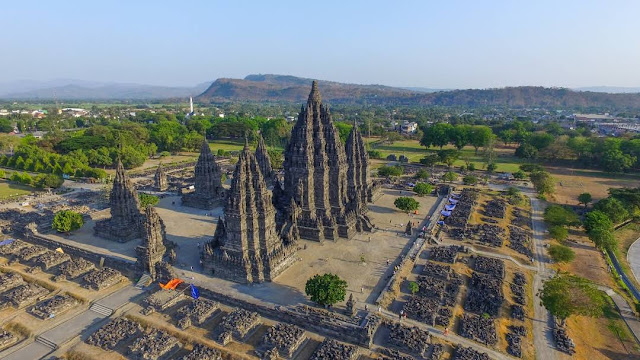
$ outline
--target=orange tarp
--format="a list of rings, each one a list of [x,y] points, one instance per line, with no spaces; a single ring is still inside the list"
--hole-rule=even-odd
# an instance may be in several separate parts
[[[178,285],[184,282],[183,280],[176,278],[174,278],[165,284],[159,283],[160,287],[166,290],[175,290]]]

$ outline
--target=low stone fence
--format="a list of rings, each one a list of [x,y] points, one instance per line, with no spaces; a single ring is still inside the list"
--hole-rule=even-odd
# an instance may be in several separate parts
[[[277,321],[293,324],[309,331],[368,348],[372,347],[373,337],[379,325],[379,320],[375,317],[367,317],[359,324],[352,323],[341,320],[338,315],[334,316],[323,315],[319,312],[310,311],[305,312],[299,308],[293,309],[281,306],[274,307],[250,302],[219,293],[206,288],[199,288],[202,297],[222,303],[229,306],[237,307],[256,312],[265,317]]]
[[[188,161],[179,163],[163,165],[165,172],[179,170],[190,167],[194,167],[197,161]],[[155,173],[157,169],[156,167],[149,168],[137,171],[130,171],[129,173],[131,177],[141,177],[150,175]]]
[[[139,275],[139,269],[137,269],[135,262],[107,255],[96,253],[67,244],[56,241],[45,237],[39,234],[35,233],[30,229],[25,229],[24,237],[26,237],[26,241],[34,244],[43,246],[52,250],[60,248],[67,254],[74,256],[81,257],[88,261],[98,264],[103,260],[103,266],[114,268],[126,275],[131,276]]]

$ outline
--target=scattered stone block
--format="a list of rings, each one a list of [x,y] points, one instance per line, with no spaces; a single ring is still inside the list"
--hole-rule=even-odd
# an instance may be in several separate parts
[[[409,327],[397,323],[389,324],[389,343],[392,345],[397,347],[402,350],[411,352],[413,354],[423,356],[428,349],[430,336],[428,332],[416,327]]]
[[[38,266],[44,271],[68,261],[71,259],[69,255],[54,251],[49,250],[43,254],[36,257],[33,262],[37,266]]]
[[[50,250],[46,248],[38,245],[30,245],[19,250],[17,254],[17,256],[21,262],[27,262],[36,257],[45,253]]]
[[[119,283],[125,279],[120,272],[112,268],[104,267],[105,268],[93,270],[89,273],[83,277],[85,283],[84,287],[87,288],[99,291],[115,285]]]
[[[140,324],[125,318],[117,318],[102,327],[92,334],[86,341],[87,344],[101,348],[105,350],[112,350],[122,341],[131,337],[137,336],[142,333],[143,330]]]
[[[189,325],[193,324],[197,325],[201,325],[203,323],[217,311],[219,307],[219,304],[210,300],[200,298],[190,302],[189,304],[182,307],[177,311],[179,320],[186,318],[190,319],[189,320]]]
[[[311,357],[310,360],[355,360],[358,356],[358,350],[356,346],[341,343],[331,339],[326,338],[321,344]]]
[[[59,272],[67,279],[74,279],[96,268],[93,263],[86,260],[82,258],[76,258],[69,261],[62,263],[58,268]]]
[[[156,360],[168,353],[175,347],[180,345],[178,339],[160,330],[153,329],[151,332],[135,340],[132,345],[129,346],[129,351],[138,359],[143,359]]]
[[[278,323],[267,330],[264,335],[262,340],[263,344],[266,348],[276,348],[283,357],[292,357],[295,352],[304,341],[305,339],[305,331],[298,327],[290,324]]]
[[[224,318],[219,326],[222,332],[231,332],[237,339],[242,339],[254,328],[260,324],[260,318],[258,313],[248,311],[244,309],[236,309],[224,317]]]
[[[0,276],[0,292],[3,292],[12,289],[25,283],[23,277],[16,273],[6,273]]]
[[[77,305],[78,301],[74,298],[67,294],[63,295],[56,295],[37,304],[32,308],[30,309],[30,313],[35,316],[41,319],[48,319],[60,314],[61,314]]]
[[[0,350],[3,350],[12,346],[16,343],[18,342],[18,337],[12,333],[7,331],[1,330],[0,331]]]
[[[222,360],[222,356],[221,352],[217,350],[201,344],[195,344],[193,349],[190,353],[181,358],[181,360]]]
[[[479,352],[470,347],[463,347],[459,345],[455,348],[453,355],[452,360],[491,360],[488,354]]]
[[[500,279],[503,279],[505,275],[505,266],[504,261],[499,259],[482,256],[476,256],[474,263],[474,270],[483,273],[488,274]]]
[[[487,345],[495,345],[497,342],[497,334],[494,320],[490,318],[485,318],[480,316],[468,314],[463,314],[460,325],[460,335]]]
[[[17,308],[21,308],[35,302],[44,297],[50,292],[41,286],[33,283],[26,283],[6,292],[2,294],[2,298],[3,302],[8,303],[12,305]]]

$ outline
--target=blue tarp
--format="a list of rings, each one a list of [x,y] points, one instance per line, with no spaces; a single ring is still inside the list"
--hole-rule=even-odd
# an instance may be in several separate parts
[[[441,213],[443,216],[447,216],[447,217],[451,215],[451,211],[448,211],[442,210]]]
[[[0,246],[4,245],[8,245],[14,242],[16,240],[12,239],[7,239],[5,240],[0,242]]]
[[[459,200],[454,199],[450,198],[449,201],[451,204],[457,204]]]
[[[454,209],[455,209],[456,205],[454,204],[450,205],[445,205],[444,209],[450,211]]]
[[[451,194],[451,197],[455,199],[459,199],[460,195],[456,194]]]
[[[444,221],[438,221],[437,224],[440,225],[444,225]]]

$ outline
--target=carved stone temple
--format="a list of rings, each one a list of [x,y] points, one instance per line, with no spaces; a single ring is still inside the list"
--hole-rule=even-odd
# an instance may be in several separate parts
[[[263,137],[260,135],[255,153],[255,156],[258,163],[264,179],[268,186],[273,185],[274,179],[276,175],[272,167],[269,154],[265,145]]]
[[[202,145],[200,154],[195,167],[195,191],[183,194],[182,199],[182,204],[186,206],[203,209],[212,209],[218,205],[225,198],[225,191],[222,185],[221,180],[222,172],[214,157],[206,140],[204,140]]]
[[[143,216],[141,213],[138,197],[132,183],[127,175],[121,162],[119,161],[116,168],[116,174],[110,194],[110,209],[111,217],[100,221],[96,222],[94,229],[95,235],[103,238],[120,242],[126,242],[136,238],[140,238],[142,234],[142,226]]]
[[[165,191],[167,190],[169,185],[168,184],[167,176],[161,163],[159,165],[154,175],[154,186],[155,190],[160,191]]]
[[[242,283],[257,283],[272,280],[295,261],[296,243],[288,239],[283,239],[276,228],[276,210],[272,203],[272,199],[256,158],[246,144],[235,167],[230,191],[228,195],[224,212],[225,218],[219,219],[213,240],[205,244],[201,257],[203,266],[206,272],[211,272],[215,276]]]
[[[144,232],[142,242],[136,249],[138,267],[144,271],[149,273],[152,279],[156,281],[156,266],[163,261],[163,258],[166,251],[165,242],[166,244],[166,231],[164,223],[152,206],[148,206],[145,211],[144,228]]]
[[[348,164],[348,170],[347,174],[348,184],[348,189],[347,191],[350,203],[350,208],[356,213],[356,229],[359,231],[371,231],[375,228],[367,215],[367,203],[371,197],[373,185],[370,179],[369,159],[365,144],[356,124],[355,123],[346,141],[346,152]]]
[[[355,233],[357,219],[366,211],[366,207],[350,203],[348,192],[348,176],[349,167],[345,150],[327,107],[323,106],[317,84],[314,80],[307,103],[302,108],[292,132],[291,139],[285,151],[284,170],[284,185],[282,192],[273,190],[278,196],[277,203],[280,210],[284,212],[290,212],[290,204],[292,199],[298,209],[297,225],[301,238],[323,242],[326,238],[335,240],[339,237],[350,239]]]

